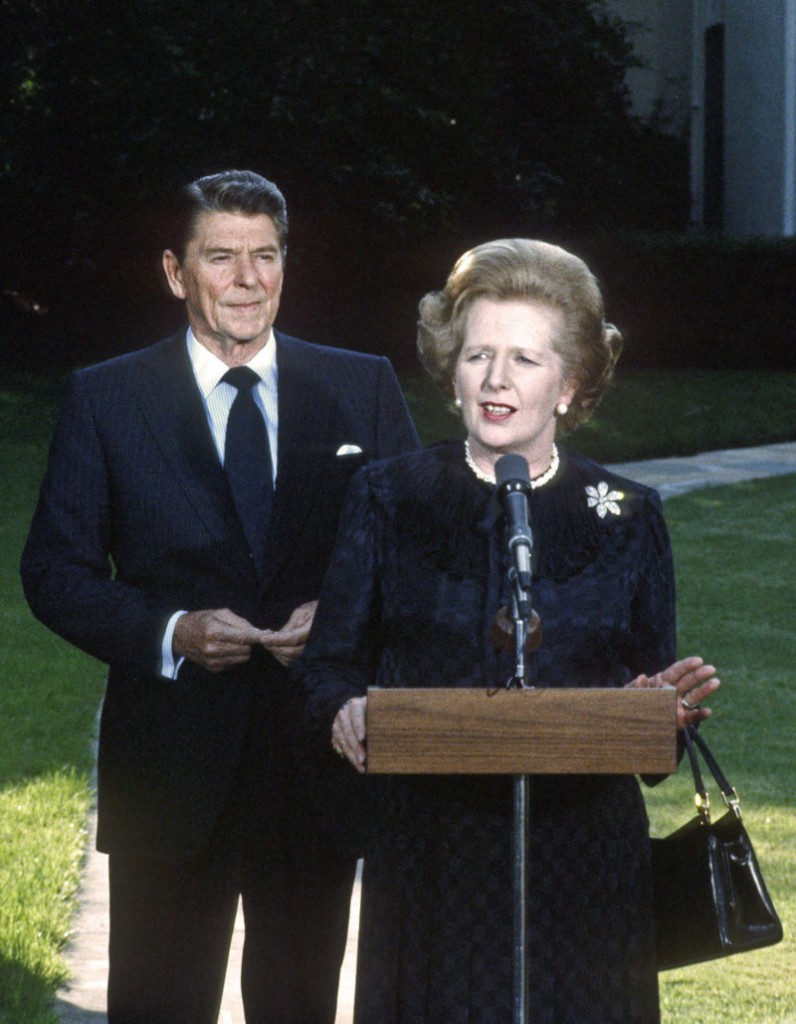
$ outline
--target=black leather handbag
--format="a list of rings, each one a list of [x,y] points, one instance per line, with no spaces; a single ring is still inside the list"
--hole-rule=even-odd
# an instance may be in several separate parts
[[[692,726],[684,730],[684,738],[694,777],[698,815],[667,838],[652,839],[652,858],[657,938],[657,965],[659,970],[683,966],[747,951],[774,944],[782,939],[782,927],[766,887],[749,837],[742,820],[738,795],[721,771],[704,740]],[[715,822],[711,820],[708,794],[705,788],[695,746],[699,749],[719,787],[728,811]]]

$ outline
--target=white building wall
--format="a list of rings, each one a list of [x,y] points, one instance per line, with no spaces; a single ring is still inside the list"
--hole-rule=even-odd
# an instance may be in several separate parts
[[[647,67],[630,71],[627,79],[636,112],[646,116],[659,103],[672,119],[673,125],[690,123],[692,220],[697,227],[705,224],[705,31],[714,24],[724,25],[724,63],[723,232],[734,237],[795,235],[796,223],[796,0],[608,0],[608,8],[632,25],[634,48]]]
[[[724,232],[730,236],[781,235],[785,227],[785,166],[786,114],[785,85],[786,0],[765,0],[753,3],[748,0],[725,0]]]
[[[788,237],[796,236],[796,0],[785,0],[784,22],[784,123],[783,152],[783,222],[782,233]]]

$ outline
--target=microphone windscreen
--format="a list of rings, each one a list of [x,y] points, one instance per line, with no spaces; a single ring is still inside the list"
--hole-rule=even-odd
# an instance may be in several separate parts
[[[524,457],[515,453],[509,453],[498,459],[495,465],[496,486],[498,487],[511,481],[516,481],[530,485],[529,465]]]

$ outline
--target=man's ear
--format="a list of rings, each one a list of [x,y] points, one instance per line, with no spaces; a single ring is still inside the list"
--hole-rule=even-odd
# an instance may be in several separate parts
[[[172,292],[178,299],[186,299],[186,293],[183,282],[181,266],[177,257],[172,251],[167,249],[163,252],[162,259],[162,265],[170,288]]]

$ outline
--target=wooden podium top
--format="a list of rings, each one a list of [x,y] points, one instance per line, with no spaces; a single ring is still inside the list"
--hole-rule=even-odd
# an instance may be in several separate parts
[[[443,688],[391,689],[371,688],[368,692],[367,721],[368,772],[375,773],[427,774],[668,774],[676,771],[676,697],[674,689],[449,689]]]

